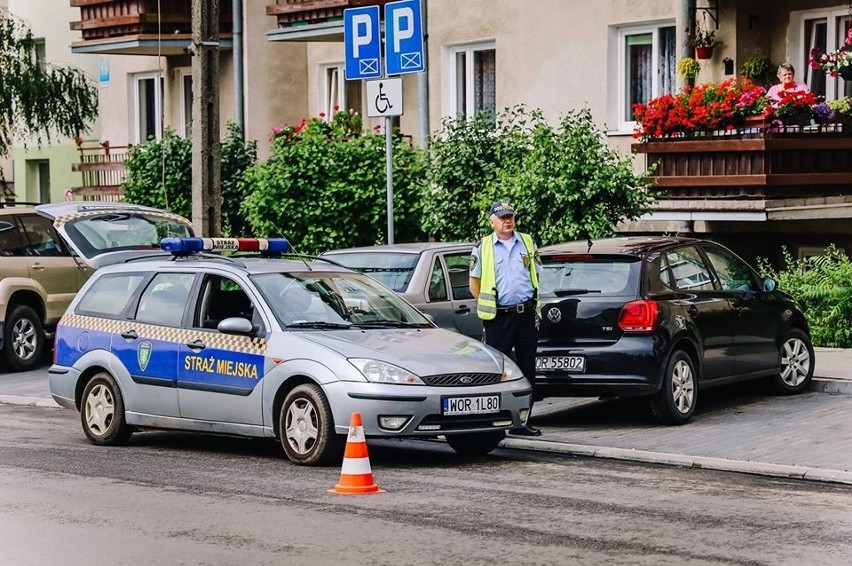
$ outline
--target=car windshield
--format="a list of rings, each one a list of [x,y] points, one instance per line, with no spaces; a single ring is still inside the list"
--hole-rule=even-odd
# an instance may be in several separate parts
[[[90,217],[82,217],[68,221],[65,225],[65,230],[68,237],[81,251],[83,255],[90,258],[106,252],[140,249],[159,249],[161,239],[167,237],[188,237],[193,235],[190,226],[169,216],[140,212],[127,213],[126,212],[98,214]]]
[[[560,256],[542,257],[542,265],[540,271],[540,288],[543,295],[554,295],[561,296],[591,293],[605,295],[616,295],[631,294],[638,288],[639,262],[637,258],[627,257],[616,258],[612,257],[576,256]]]
[[[338,263],[356,271],[364,273],[377,280],[399,293],[405,292],[411,279],[418,260],[418,254],[406,253],[391,253],[358,252],[352,253],[324,254],[329,258]]]
[[[431,323],[418,311],[400,299],[392,292],[368,277],[351,273],[329,273],[312,272],[308,273],[274,273],[256,274],[251,276],[278,321],[283,327],[328,329],[358,327],[432,327]]]

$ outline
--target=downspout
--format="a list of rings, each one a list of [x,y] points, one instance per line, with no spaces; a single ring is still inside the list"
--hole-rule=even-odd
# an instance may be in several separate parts
[[[426,70],[418,74],[419,102],[419,134],[418,145],[422,148],[426,148],[428,144],[429,134],[429,95],[428,72],[428,0],[422,0],[422,5],[421,18],[422,16],[423,50],[424,65]]]
[[[242,0],[232,0],[233,37],[234,79],[234,121],[239,128],[241,137],[245,139],[244,109],[243,68],[243,4]]]

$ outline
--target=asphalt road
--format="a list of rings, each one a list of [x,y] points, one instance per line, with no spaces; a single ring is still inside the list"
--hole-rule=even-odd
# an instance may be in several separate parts
[[[338,480],[339,468],[300,468],[287,462],[273,442],[166,432],[137,433],[127,448],[96,447],[86,443],[75,412],[30,406],[0,405],[0,564],[31,565],[58,563],[71,566],[105,562],[112,564],[262,564],[383,565],[465,564],[469,566],[504,564],[774,564],[847,564],[852,552],[852,489],[846,486],[764,478],[738,474],[501,450],[484,459],[462,460],[440,442],[369,442],[374,479],[387,493],[365,496],[345,496],[327,492]]]

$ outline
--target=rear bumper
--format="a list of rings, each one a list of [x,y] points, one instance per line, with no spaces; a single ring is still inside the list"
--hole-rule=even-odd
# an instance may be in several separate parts
[[[659,390],[662,380],[662,366],[665,358],[657,338],[653,336],[624,336],[616,343],[599,346],[575,345],[563,347],[540,345],[538,349],[538,355],[580,355],[586,358],[585,372],[555,371],[536,373],[536,396],[576,396],[580,397],[615,396],[637,396],[654,394]]]

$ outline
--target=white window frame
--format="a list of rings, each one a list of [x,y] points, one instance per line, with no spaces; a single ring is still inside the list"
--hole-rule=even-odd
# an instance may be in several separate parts
[[[627,85],[627,71],[626,44],[628,36],[646,34],[650,33],[652,37],[652,65],[655,70],[659,70],[660,64],[661,28],[676,27],[677,23],[674,18],[629,25],[614,27],[614,33],[610,35],[611,39],[610,47],[616,54],[617,68],[609,70],[609,80],[616,84],[616,99],[610,103],[610,115],[614,117],[618,132],[634,132],[635,122],[632,118],[632,114],[628,114],[627,103],[628,92]],[[660,72],[654,72],[651,78],[651,99],[662,95],[660,81]]]
[[[155,138],[158,142],[162,139],[163,127],[163,97],[164,79],[162,74],[158,72],[147,72],[133,75],[133,91],[132,95],[133,103],[133,118],[135,143],[139,144],[148,141],[141,138],[141,101],[139,95],[139,87],[141,82],[147,80],[153,80],[155,85],[154,98],[154,109],[155,115],[154,120]]]
[[[796,70],[796,77],[797,81],[809,83],[808,79],[811,72],[823,72],[818,70],[811,70],[808,65],[809,58],[807,54],[811,50],[804,45],[806,34],[805,26],[806,21],[825,18],[826,22],[826,35],[828,46],[827,51],[834,51],[839,45],[832,47],[832,40],[843,41],[839,36],[839,25],[842,19],[850,16],[848,4],[842,7],[795,11],[791,12],[788,32],[790,51],[788,58]],[[843,79],[826,74],[826,100],[832,100],[843,96],[840,92],[844,84]]]
[[[192,69],[189,67],[182,67],[177,70],[179,84],[178,87],[180,123],[179,124],[178,133],[183,137],[188,137],[191,133],[187,128],[187,123],[191,122],[192,118],[191,106],[188,110],[184,103],[186,99],[185,79],[187,76],[192,77]],[[188,111],[190,115],[186,115]]]
[[[443,107],[446,109],[445,116],[454,118],[463,113],[467,117],[472,117],[475,113],[474,101],[472,85],[474,84],[474,54],[478,51],[485,51],[494,50],[496,59],[496,41],[488,41],[450,46],[445,49],[445,62],[444,66],[447,71],[444,75],[449,78],[444,93]],[[470,94],[467,98],[464,109],[458,109],[457,98],[458,85],[456,67],[457,53],[466,53],[466,66],[464,76]]]
[[[335,105],[339,106],[339,110],[347,110],[346,89],[346,83],[344,69],[344,64],[341,62],[319,64],[319,77],[320,83],[319,88],[320,98],[318,107],[320,112],[325,114],[325,121],[331,121],[335,113],[334,108]],[[330,74],[334,74],[333,78]]]

